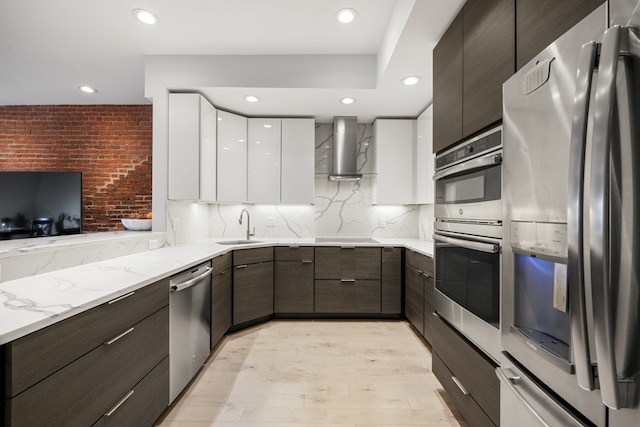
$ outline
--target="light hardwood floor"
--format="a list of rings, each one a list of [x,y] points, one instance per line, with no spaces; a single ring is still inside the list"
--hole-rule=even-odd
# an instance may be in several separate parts
[[[226,337],[191,384],[172,406],[158,425],[164,427],[258,427],[321,427],[421,426],[438,427],[453,426],[468,427],[447,398],[446,394],[431,371],[431,354],[405,321],[272,321]]]

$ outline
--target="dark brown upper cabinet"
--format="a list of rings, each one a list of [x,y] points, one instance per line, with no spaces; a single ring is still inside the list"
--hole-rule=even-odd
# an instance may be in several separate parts
[[[438,43],[435,47],[433,53],[433,152],[439,152],[459,141],[462,137],[462,125],[463,121],[462,110],[462,71],[463,67],[462,48],[462,12],[454,20]]]
[[[502,119],[502,85],[515,71],[515,0],[468,0],[463,8],[463,139]]]
[[[604,2],[604,0],[516,0],[516,70],[523,66],[545,48]]]
[[[434,77],[433,100],[434,122],[433,151],[439,153],[502,119],[502,83],[515,72],[515,0],[468,0],[434,49],[433,54],[433,64]]]

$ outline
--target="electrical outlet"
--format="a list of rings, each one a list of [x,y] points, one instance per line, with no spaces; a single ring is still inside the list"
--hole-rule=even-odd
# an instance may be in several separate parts
[[[387,221],[386,218],[380,217],[379,220],[379,227],[381,228],[385,228],[386,226]]]
[[[156,239],[152,239],[148,241],[148,249],[150,250],[159,248],[158,247],[158,240]]]
[[[269,227],[276,227],[276,218],[273,216],[269,216],[267,217],[266,218],[266,226]]]
[[[172,227],[174,231],[178,231],[180,228],[180,218],[174,218],[172,221]]]

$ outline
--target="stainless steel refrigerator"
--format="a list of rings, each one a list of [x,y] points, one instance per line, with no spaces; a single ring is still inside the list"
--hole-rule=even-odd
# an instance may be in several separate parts
[[[501,381],[501,419],[504,426],[584,426],[623,427],[640,426],[640,2],[636,0],[612,0],[604,4],[535,57],[503,85],[504,207],[502,320],[501,325],[503,352],[497,374]]]

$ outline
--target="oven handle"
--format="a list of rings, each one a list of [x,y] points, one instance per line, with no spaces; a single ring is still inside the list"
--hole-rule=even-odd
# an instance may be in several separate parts
[[[437,172],[434,175],[433,179],[436,180],[452,175],[467,171],[467,172],[488,167],[502,163],[502,153],[498,153],[493,155],[476,158],[459,164]]]
[[[500,245],[496,244],[486,243],[466,240],[443,236],[434,234],[432,239],[442,242],[451,244],[457,246],[472,250],[476,250],[488,253],[498,253],[500,250]]]

